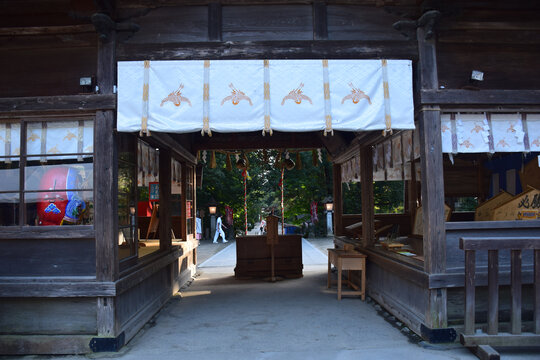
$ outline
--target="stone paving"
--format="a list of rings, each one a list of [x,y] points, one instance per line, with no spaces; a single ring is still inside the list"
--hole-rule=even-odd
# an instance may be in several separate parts
[[[364,303],[357,297],[346,297],[338,302],[335,292],[326,289],[327,266],[325,260],[325,249],[332,246],[332,238],[303,240],[303,249],[309,252],[315,252],[304,268],[304,276],[299,279],[284,280],[271,283],[263,280],[238,280],[234,278],[234,260],[225,260],[235,256],[234,241],[225,244],[202,241],[198,255],[200,266],[196,277],[179,291],[130,342],[117,353],[99,353],[82,356],[34,356],[12,357],[18,359],[63,359],[68,360],[114,358],[125,360],[159,359],[236,360],[271,359],[298,360],[312,359],[316,360],[389,359],[412,360],[477,359],[469,351],[458,344],[431,345],[423,342],[378,305],[368,299]],[[503,360],[540,359],[540,352],[511,350],[501,353]]]

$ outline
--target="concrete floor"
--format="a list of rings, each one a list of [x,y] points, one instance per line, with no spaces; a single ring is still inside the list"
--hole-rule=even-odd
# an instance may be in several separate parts
[[[233,360],[272,359],[302,360],[309,359],[423,359],[476,359],[469,351],[457,344],[442,346],[430,346],[421,342],[383,314],[377,304],[351,296],[338,302],[335,292],[326,289],[327,266],[324,253],[314,254],[304,268],[304,278],[285,280],[273,283],[260,280],[235,280],[234,275],[234,266],[226,265],[233,251],[226,249],[235,242],[224,244],[206,244],[203,240],[198,254],[200,267],[196,278],[177,293],[152,320],[118,353],[102,353],[79,356],[48,357],[32,356],[18,357],[28,359],[81,359],[118,358],[123,360],[156,359],[162,360],[177,359],[229,359]],[[503,353],[502,359],[539,359],[540,353],[515,352]],[[303,246],[312,252],[331,246],[331,239],[310,239],[315,246]]]

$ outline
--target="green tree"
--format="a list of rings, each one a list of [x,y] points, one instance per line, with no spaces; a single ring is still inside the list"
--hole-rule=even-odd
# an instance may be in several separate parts
[[[309,215],[311,200],[320,202],[332,192],[331,164],[323,156],[323,163],[313,167],[311,151],[299,152],[303,169],[284,170],[284,180],[285,216],[288,223],[297,224],[301,223],[301,215]],[[281,168],[275,164],[280,158],[278,150],[256,151],[245,152],[249,162],[247,188],[248,223],[255,224],[258,220],[264,209],[274,208],[280,216],[281,191],[279,185],[281,177]],[[234,166],[234,156],[231,156],[232,170],[227,170],[226,153],[216,152],[216,169],[209,168],[209,162],[205,163],[202,188],[197,190],[197,201],[199,209],[205,208],[212,198],[218,202],[220,211],[224,212],[225,205],[232,207],[234,212],[234,226],[238,229],[244,229],[244,179],[241,171]],[[291,159],[296,160],[296,153],[291,153]],[[282,152],[281,159],[286,155]]]
[[[374,205],[375,213],[403,213],[404,209],[404,181],[379,181],[373,183],[374,199]],[[359,214],[362,212],[361,201],[361,183],[346,183],[342,184],[343,202],[343,212],[346,214]]]

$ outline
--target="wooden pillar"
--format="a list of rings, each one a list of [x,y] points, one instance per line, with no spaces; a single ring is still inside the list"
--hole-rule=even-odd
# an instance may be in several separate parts
[[[342,189],[341,176],[341,164],[333,164],[333,190],[334,212],[334,234],[337,236],[341,236],[344,234],[343,229],[343,225],[342,221],[343,213]]]
[[[411,162],[411,180],[406,181],[408,198],[408,212],[410,215],[410,225],[411,233],[414,228],[414,219],[417,206],[418,194],[418,185],[416,177],[416,169],[415,171],[416,163],[414,160],[414,154],[411,154],[411,159],[413,159]]]
[[[186,197],[188,189],[187,187],[189,172],[188,166],[191,166],[184,162],[182,165],[182,174],[181,191],[182,195],[181,210],[181,236],[182,240],[186,241],[187,239],[187,202],[186,204],[187,197]],[[209,235],[212,237],[214,234]]]
[[[444,192],[440,112],[439,107],[421,107],[418,111],[418,125],[420,138],[421,174],[421,187],[423,215],[423,232],[424,270],[429,274],[444,273],[446,268],[446,245],[444,207]],[[438,80],[435,41],[434,37],[426,40],[424,28],[419,27],[417,31],[419,58],[418,67],[419,83],[416,90],[429,89],[438,89]],[[446,289],[433,289],[428,291],[428,301],[425,316],[426,326],[430,328],[447,328],[447,298]]]
[[[160,249],[163,250],[170,249],[172,244],[171,229],[172,224],[171,219],[171,154],[170,150],[164,148],[160,148],[159,153],[159,227]]]
[[[366,247],[373,245],[374,235],[374,203],[373,180],[373,150],[371,146],[363,146],[360,151],[361,180],[362,212],[362,230],[363,246]]]
[[[97,281],[111,282],[117,280],[119,275],[118,244],[118,181],[117,177],[118,165],[118,154],[116,138],[114,131],[116,119],[114,109],[105,111],[97,111],[94,126],[94,224],[96,236],[96,277]],[[100,94],[113,94],[113,90],[116,80],[116,60],[115,56],[116,36],[115,30],[111,30],[106,38],[100,38],[98,44],[97,82]],[[97,303],[97,327],[99,336],[115,336],[116,329],[115,322],[115,304],[114,297],[99,297]]]

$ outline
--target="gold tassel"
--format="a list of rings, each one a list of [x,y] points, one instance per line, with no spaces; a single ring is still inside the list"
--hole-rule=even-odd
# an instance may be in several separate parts
[[[316,150],[312,150],[312,162],[313,166],[317,167],[318,165],[318,159],[317,152]]]
[[[296,168],[297,170],[301,170],[302,168],[301,153],[299,152],[297,152],[296,157]]]
[[[197,151],[197,163],[200,163],[201,159],[201,152],[199,151]]]
[[[210,163],[209,167],[212,169],[216,168],[217,166],[216,162],[216,158],[215,151],[212,151],[211,156]]]
[[[227,153],[226,156],[226,168],[228,171],[232,171],[232,165],[231,160],[230,153]]]

